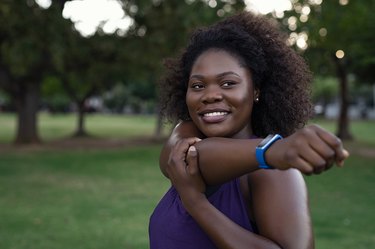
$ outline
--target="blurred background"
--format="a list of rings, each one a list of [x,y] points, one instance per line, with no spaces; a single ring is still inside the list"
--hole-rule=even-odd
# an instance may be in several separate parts
[[[158,157],[162,143],[172,126],[159,117],[157,101],[158,95],[157,83],[163,73],[163,59],[176,55],[185,44],[191,31],[243,10],[269,16],[286,34],[285,41],[307,60],[314,74],[312,88],[315,116],[311,121],[332,131],[342,138],[351,155],[344,169],[333,169],[319,176],[305,177],[310,190],[311,208],[318,249],[347,248],[375,248],[375,182],[375,15],[375,1],[333,0],[84,0],[1,0],[0,5],[0,248],[148,248],[147,228],[149,215],[170,183],[159,172]]]

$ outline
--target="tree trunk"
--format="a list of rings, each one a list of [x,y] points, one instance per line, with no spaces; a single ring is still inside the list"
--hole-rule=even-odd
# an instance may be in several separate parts
[[[353,138],[352,134],[350,133],[349,126],[349,119],[348,115],[349,103],[348,80],[348,76],[347,74],[345,65],[342,59],[337,59],[339,58],[334,57],[334,60],[336,65],[337,75],[339,80],[340,86],[340,112],[338,122],[338,127],[337,136],[342,139],[345,140],[352,140]]]
[[[24,144],[39,143],[40,139],[38,134],[37,123],[37,112],[38,112],[40,85],[38,84],[34,84],[30,83],[25,85],[24,89],[15,96],[15,100],[17,109],[17,130],[15,142],[17,144]]]
[[[77,103],[78,112],[77,115],[78,113],[77,121],[78,119],[77,125],[77,127],[76,131],[73,136],[76,137],[87,137],[88,135],[88,134],[85,130],[85,107],[84,105],[85,101],[79,101],[81,102]]]

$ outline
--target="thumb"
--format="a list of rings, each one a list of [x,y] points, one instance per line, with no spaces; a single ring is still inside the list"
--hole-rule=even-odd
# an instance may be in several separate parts
[[[339,160],[336,161],[336,162],[339,167],[343,167],[344,165],[344,160],[348,158],[350,154],[349,153],[348,151],[344,149],[343,152],[343,158]]]
[[[195,147],[196,146],[190,146],[188,150],[187,157],[186,155],[187,169],[188,173],[191,175],[197,174],[199,172],[198,161],[198,153]]]

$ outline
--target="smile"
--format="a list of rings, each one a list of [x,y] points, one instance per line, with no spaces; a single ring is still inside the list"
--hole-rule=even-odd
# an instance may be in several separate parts
[[[211,112],[203,114],[204,117],[212,117],[223,116],[228,114],[228,112]]]
[[[210,111],[201,114],[202,120],[206,123],[211,123],[211,124],[215,123],[219,123],[227,119],[229,112],[227,111]]]

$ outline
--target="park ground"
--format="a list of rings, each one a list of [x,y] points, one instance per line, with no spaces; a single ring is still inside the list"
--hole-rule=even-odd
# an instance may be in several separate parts
[[[31,248],[45,249],[74,248],[109,248],[142,249],[148,248],[147,226],[149,217],[157,202],[170,184],[160,173],[157,162],[162,141],[152,138],[156,121],[153,116],[117,116],[89,115],[87,121],[87,130],[93,137],[82,139],[73,139],[69,137],[74,132],[75,120],[74,115],[52,115],[44,114],[40,116],[40,131],[43,143],[39,145],[17,147],[11,143],[14,133],[15,119],[13,115],[0,114],[0,248],[12,248],[16,249]],[[309,190],[312,215],[317,249],[353,248],[360,249],[369,249],[375,247],[375,212],[375,128],[375,123],[368,121],[354,121],[350,127],[356,140],[344,143],[352,155],[342,168],[335,168],[318,176],[305,177]],[[335,125],[334,121],[314,120],[327,129],[334,131]],[[171,129],[167,127],[165,134]]]

